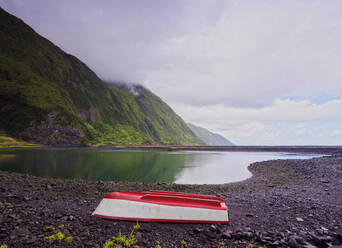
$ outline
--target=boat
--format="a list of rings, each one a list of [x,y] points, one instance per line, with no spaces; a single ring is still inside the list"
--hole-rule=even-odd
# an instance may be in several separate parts
[[[127,191],[113,192],[106,194],[92,215],[102,218],[135,221],[158,222],[200,223],[215,223],[228,224],[228,212],[226,204],[224,200],[216,196],[196,194],[177,192],[151,190],[146,192],[137,192]]]

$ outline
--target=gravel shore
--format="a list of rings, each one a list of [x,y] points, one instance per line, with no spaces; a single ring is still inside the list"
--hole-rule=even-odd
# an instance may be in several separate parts
[[[336,154],[331,156],[306,160],[278,160],[254,163],[249,166],[249,170],[253,173],[253,177],[242,182],[222,185],[195,185],[124,183],[53,179],[0,171],[0,246],[4,244],[10,247],[102,247],[105,242],[120,231],[124,234],[129,234],[135,224],[134,222],[104,220],[90,215],[107,192],[126,190],[143,191],[153,189],[209,194],[225,198],[229,211],[230,224],[226,225],[192,224],[141,223],[136,235],[139,247],[155,247],[158,241],[162,247],[317,247],[342,247],[342,155]],[[48,242],[43,238],[60,231],[66,236],[73,236],[72,242],[58,241]]]

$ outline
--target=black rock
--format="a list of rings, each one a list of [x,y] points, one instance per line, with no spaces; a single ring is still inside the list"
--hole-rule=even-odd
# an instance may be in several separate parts
[[[282,245],[280,241],[276,240],[278,241],[275,241],[269,244],[271,247],[281,247],[281,245]]]
[[[325,248],[329,247],[329,243],[328,245],[329,240],[330,240],[332,239],[328,239],[324,237],[319,237],[313,234],[311,234],[311,243],[312,243],[320,248]]]
[[[60,219],[63,221],[67,221],[69,217],[67,216],[65,216]]]
[[[252,232],[247,232],[245,233],[247,238],[250,239],[254,238],[255,236],[256,235]],[[272,239],[272,241],[273,241],[273,240]]]
[[[233,233],[232,236],[233,239],[238,240],[242,239],[246,237],[246,234],[242,232],[235,232],[237,233]]]
[[[232,231],[227,231],[225,232],[220,236],[224,239],[231,239],[232,237]]]
[[[293,248],[300,248],[301,246],[296,240],[294,237],[291,237],[288,242],[288,245]]]
[[[216,234],[213,232],[209,230],[204,230],[203,232],[206,237],[210,239],[215,239],[216,238]]]
[[[193,232],[197,234],[203,232],[203,229],[199,228],[195,228],[194,227]]]
[[[299,236],[293,236],[294,239],[300,244],[305,244],[305,239],[303,237]]]
[[[148,227],[146,226],[148,225],[144,226],[144,227],[139,229],[140,231],[144,233],[149,233],[153,231]]]
[[[304,248],[319,248],[316,246],[306,242],[304,245]]]
[[[32,236],[28,238],[26,242],[26,244],[31,244],[35,242],[36,242],[37,238],[36,236]]]
[[[215,225],[211,225],[209,229],[209,230],[213,232],[217,232],[218,229],[217,228]]]
[[[335,239],[336,238],[341,244],[342,242],[342,234],[338,233],[334,233],[333,235]]]
[[[135,237],[138,241],[139,240],[142,238],[142,233],[141,232],[137,232],[135,235]]]

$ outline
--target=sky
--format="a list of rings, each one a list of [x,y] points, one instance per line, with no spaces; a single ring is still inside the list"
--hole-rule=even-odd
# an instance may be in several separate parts
[[[85,0],[29,0],[0,0],[0,6],[21,19],[37,31],[67,52],[76,56],[87,64],[104,81],[138,83],[145,86],[164,100],[186,121],[206,128],[222,135],[237,145],[342,145],[342,1],[334,0],[301,0],[276,1],[272,0],[178,0],[167,1],[151,0],[103,0],[99,1]]]

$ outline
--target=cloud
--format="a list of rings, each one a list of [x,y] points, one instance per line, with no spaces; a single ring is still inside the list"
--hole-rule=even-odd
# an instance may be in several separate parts
[[[342,131],[339,129],[335,129],[334,131],[333,129],[332,136],[335,137],[342,137]]]
[[[271,104],[274,100],[292,95],[307,97],[323,92],[341,95],[342,91],[342,70],[337,69],[342,62],[342,52],[338,45],[342,43],[342,21],[338,9],[342,8],[341,2],[335,2],[329,6],[320,1],[303,1],[299,2],[289,1],[285,4],[272,1],[240,1],[222,15],[220,21],[214,26],[171,40],[164,48],[167,58],[165,67],[146,74],[150,88],[154,88],[169,101],[175,101],[193,105],[215,105],[219,103],[229,106],[242,107],[261,107]],[[163,85],[170,84],[169,88]]]
[[[179,102],[197,106],[221,104],[238,107],[262,107],[270,104],[277,99],[293,95],[306,97],[323,92],[336,95],[342,95],[342,71],[339,67],[342,63],[342,32],[341,1],[330,1],[328,5],[322,1],[226,1],[221,0],[209,1],[178,0],[163,2],[152,0],[140,1],[136,0],[126,1],[48,1],[0,0],[0,4],[25,20],[39,32],[69,52],[74,54],[83,60],[102,78],[112,81],[138,82],[146,85],[169,102]]]
[[[161,1],[153,0],[105,0],[101,1],[81,0],[70,1],[66,0],[55,1],[35,0],[0,0],[0,5],[32,26],[35,30],[55,43],[63,49],[84,61],[103,79],[114,82],[134,82],[143,84],[160,96],[169,104],[186,120],[220,133],[238,144],[341,144],[340,131],[342,102],[342,48],[342,0],[332,0],[328,3],[319,0],[305,1],[290,0],[286,1],[261,0],[257,1],[222,0],[208,1],[186,0]]]
[[[144,82],[146,71],[160,68],[163,59],[160,55],[160,46],[170,40],[190,32],[197,26],[205,27],[215,21],[220,12],[219,0],[213,0],[210,4],[203,2],[186,1],[178,0],[171,1],[139,0],[119,1],[104,0],[100,2],[88,0],[77,0],[73,1],[65,0],[57,1],[33,0],[29,1],[23,0],[0,0],[1,6],[21,18],[36,30],[68,52],[77,56],[93,69],[101,78],[111,81]]]
[[[286,99],[274,101],[272,105],[261,108],[241,108],[227,107],[223,105],[209,106],[194,106],[183,104],[175,104],[171,106],[182,116],[187,116],[187,120],[192,123],[204,126],[221,134],[237,144],[244,145],[270,145],[274,144],[283,145],[288,145],[299,144],[306,145],[310,144],[341,145],[342,141],[342,136],[339,132],[342,121],[342,113],[340,110],[342,107],[342,97],[336,100],[332,100],[321,104],[314,104],[309,101],[298,101]]]
[[[183,104],[174,104],[173,106],[176,111],[182,115],[189,116],[190,120],[196,123],[202,122],[227,124],[256,121],[274,121],[297,122],[296,124],[298,128],[303,128],[309,124],[304,122],[323,120],[342,120],[342,112],[339,110],[342,109],[342,97],[337,100],[332,100],[322,104],[313,104],[308,101],[280,100],[274,101],[272,105],[261,108],[241,108],[227,107],[223,105],[205,106],[200,107]]]

